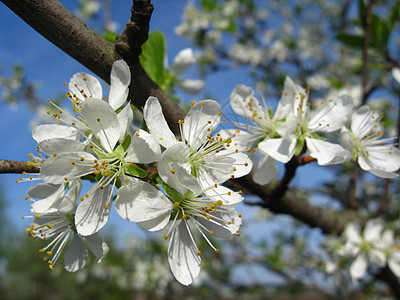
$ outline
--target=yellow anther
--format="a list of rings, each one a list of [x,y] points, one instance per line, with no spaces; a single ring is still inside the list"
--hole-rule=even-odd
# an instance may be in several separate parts
[[[128,183],[129,181],[129,179],[125,179],[125,182]]]
[[[245,151],[250,152],[251,151],[251,147],[247,147],[249,148]]]
[[[57,157],[57,153],[55,153],[54,152],[53,157]]]
[[[31,197],[27,196],[26,195],[25,200],[27,200]]]
[[[195,101],[191,101],[190,104],[193,105],[195,104]]]
[[[165,240],[168,239],[168,235],[164,235],[164,238]]]
[[[203,103],[201,103],[202,106],[206,106],[205,105],[204,101]]]
[[[176,207],[180,206],[179,205],[179,202],[175,202],[174,205]]]
[[[173,174],[177,173],[176,172],[176,170],[175,169],[171,169],[170,173],[171,172]]]
[[[104,207],[104,209],[108,209],[108,204],[105,204]]]
[[[97,118],[97,120],[99,123],[101,119],[99,118]]]
[[[76,164],[76,161],[72,161],[71,164],[74,165]]]
[[[184,120],[178,120],[179,125],[180,124],[184,124]]]
[[[80,201],[84,201],[84,198],[82,197],[80,197]]]
[[[212,231],[210,231],[210,234],[213,235],[215,233]]]
[[[201,255],[201,250],[198,250],[197,255]]]
[[[237,234],[238,237],[241,235],[239,231]]]
[[[247,167],[248,165],[248,163],[246,161],[244,165]]]
[[[222,112],[218,112],[218,115],[221,116],[222,114]]]
[[[138,137],[139,137],[139,133],[136,133],[135,136]]]
[[[85,77],[81,78],[85,81],[88,79]]]
[[[239,214],[238,217],[241,218],[242,218],[242,214]]]
[[[50,256],[54,255],[53,254],[51,251],[47,251],[47,255]]]
[[[215,250],[215,253],[219,253],[219,249],[217,247]]]
[[[84,161],[84,157],[82,157],[81,156],[80,161]]]

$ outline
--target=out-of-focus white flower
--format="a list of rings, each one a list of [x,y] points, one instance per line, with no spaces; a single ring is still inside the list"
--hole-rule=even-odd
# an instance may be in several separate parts
[[[354,223],[350,223],[347,225],[343,234],[346,240],[345,244],[338,252],[339,255],[356,257],[355,258],[351,265],[349,270],[353,281],[357,281],[365,276],[368,265],[369,262],[382,267],[386,264],[386,257],[381,244],[381,236],[383,229],[383,225],[380,219],[371,219],[366,224],[362,235],[358,225]]]
[[[201,80],[185,79],[181,78],[181,74],[187,70],[191,66],[196,63],[196,59],[191,48],[187,48],[182,50],[178,53],[174,59],[173,63],[169,68],[173,76],[177,77],[177,84],[180,89],[189,94],[197,94],[203,90],[205,86],[205,82]]]

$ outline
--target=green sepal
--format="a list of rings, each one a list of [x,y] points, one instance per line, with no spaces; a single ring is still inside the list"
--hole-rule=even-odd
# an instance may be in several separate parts
[[[198,177],[198,171],[196,167],[197,166],[193,166],[192,164],[191,169],[191,175],[197,179]]]
[[[147,172],[141,168],[136,165],[137,164],[134,164],[130,165],[124,165],[123,168],[123,172],[127,174],[141,178],[145,178],[147,176]]]
[[[352,153],[352,160],[355,161],[356,161],[358,154],[355,148]]]
[[[323,137],[314,132],[313,132],[309,134],[311,138],[318,140],[325,140],[327,139]]]
[[[173,202],[181,202],[184,198],[184,196],[179,192],[164,182],[163,181],[162,186],[164,191],[165,191],[172,201]]]
[[[123,141],[117,148],[114,152],[116,154],[120,157],[124,156],[125,153],[129,147],[129,146],[131,142],[131,137],[130,135],[126,135]]]
[[[297,142],[295,152],[295,156],[300,155],[301,151],[302,152],[304,145],[305,141],[303,137],[301,137],[297,139]]]
[[[108,158],[107,155],[106,155],[103,153],[94,148],[92,150],[95,152],[99,159],[104,159]]]

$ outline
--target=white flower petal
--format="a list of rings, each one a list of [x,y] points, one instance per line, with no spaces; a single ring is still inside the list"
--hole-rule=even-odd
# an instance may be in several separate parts
[[[261,105],[258,100],[254,96],[254,90],[250,87],[246,86],[242,84],[238,84],[231,93],[230,98],[230,104],[232,108],[235,113],[246,118],[250,118],[254,115],[254,110],[256,110],[260,116],[264,116]],[[249,104],[251,98],[251,105]]]
[[[87,73],[81,72],[73,75],[73,77],[71,78],[68,86],[71,94],[76,95],[82,102],[87,101],[88,97],[102,99],[102,88],[99,80],[95,77]],[[86,80],[82,79],[86,77]],[[87,96],[85,98],[84,94]]]
[[[268,155],[275,159],[275,160],[279,161],[283,163],[287,163],[293,156],[295,152],[295,149],[297,142],[296,138],[273,138],[275,139],[270,139],[262,142],[258,145],[260,152],[264,154],[264,155]]]
[[[168,249],[168,259],[171,270],[176,279],[182,284],[187,286],[191,284],[198,276],[200,272],[201,259],[199,255],[197,254],[198,250],[197,246],[193,242],[184,221],[179,224],[179,225],[172,233],[171,238]]]
[[[106,102],[100,99],[93,98],[89,101],[85,101],[82,105],[81,109],[81,113],[88,125],[91,130],[96,136],[99,140],[102,146],[106,151],[110,153],[113,151],[114,147],[120,138],[120,126],[117,115],[112,107]]]
[[[353,107],[353,98],[349,95],[342,95],[336,100],[330,100],[318,110],[315,114],[310,120],[308,125],[309,129],[315,131],[328,132],[332,132],[341,129],[345,125],[348,120]]]
[[[254,182],[260,185],[265,185],[271,181],[273,179],[274,179],[277,173],[276,164],[277,161],[271,157],[267,155],[263,155],[260,159],[258,163],[255,171],[253,175],[253,178]]]
[[[77,207],[78,203],[79,195],[81,190],[82,184],[80,179],[78,180],[72,180],[69,184],[69,189],[67,193],[58,207],[58,212],[64,215],[72,213],[74,213]]]
[[[371,249],[368,253],[368,257],[370,262],[375,264],[381,267],[384,267],[386,263],[386,257],[385,253],[381,250],[377,249]]]
[[[184,92],[188,94],[194,95],[199,93],[203,90],[205,86],[205,82],[202,80],[186,79],[182,79],[177,81],[177,86]]]
[[[285,79],[283,91],[274,115],[272,120],[280,120],[285,118],[288,114],[292,108],[293,98],[293,93],[297,91],[296,90],[294,82],[288,77],[285,78]]]
[[[381,237],[381,233],[383,229],[384,228],[381,220],[379,219],[370,219],[366,224],[363,232],[364,238],[367,242],[374,243],[379,241]]]
[[[32,198],[42,199],[31,204],[31,213],[43,213],[50,209],[50,208],[54,208],[58,206],[61,201],[64,190],[64,185],[56,185],[44,183],[35,185],[28,190],[28,195]]]
[[[217,101],[211,100],[203,100],[194,104],[186,116],[182,128],[182,136],[188,143],[191,147],[195,149],[206,141],[208,135],[214,131],[220,123],[220,117],[218,113],[221,111],[221,108]]]
[[[358,244],[361,243],[360,229],[358,224],[354,223],[350,223],[348,224],[347,224],[343,233],[344,236],[346,240],[354,244]]]
[[[76,128],[69,126],[54,124],[47,124],[43,125],[39,125],[33,128],[32,132],[32,136],[38,143],[42,141],[51,139],[56,138],[62,138],[67,139],[74,140],[78,141],[80,137],[79,131]]]
[[[388,265],[391,271],[398,277],[400,277],[400,251],[395,251],[397,252],[393,252],[388,259]]]
[[[108,246],[98,234],[88,236],[84,237],[83,238],[84,241],[95,256],[97,260],[98,264],[99,262],[100,264],[104,257],[105,258],[109,251],[109,247]]]
[[[129,102],[117,115],[118,121],[120,125],[120,135],[119,140],[121,143],[124,139],[131,124],[133,120],[133,112]]]
[[[86,152],[79,152],[75,153],[62,153],[45,161],[43,165],[40,170],[41,179],[45,182],[53,184],[61,184],[66,182],[66,181],[92,173],[94,170],[93,166],[93,162],[96,158],[92,155]],[[83,158],[83,161],[80,160]]]
[[[178,142],[175,136],[170,129],[163,115],[161,106],[157,98],[153,97],[149,97],[146,102],[143,112],[144,117],[145,121],[150,133],[155,136],[157,140],[163,147],[168,148],[177,143]]]
[[[152,231],[160,230],[167,225],[171,215],[172,210],[174,206],[170,200],[161,192],[148,183],[139,180],[137,183],[127,184],[122,187],[118,190],[115,205],[116,210],[121,217],[130,222],[136,222],[141,226],[147,230]]]
[[[191,48],[186,48],[182,50],[175,56],[173,63],[170,68],[174,75],[178,76],[188,69],[189,67],[195,63],[196,63],[196,60],[194,56],[193,51]]]
[[[74,234],[74,236],[68,250],[65,252],[64,257],[65,270],[69,272],[75,272],[82,269],[85,266],[88,259],[88,255],[87,251],[84,246],[82,241],[78,234]]]
[[[307,147],[310,152],[310,154],[313,158],[317,159],[319,165],[326,165],[339,164],[344,162],[350,159],[350,153],[341,146],[337,144],[334,144],[326,141],[305,137]]]
[[[51,138],[53,139],[48,139],[40,141],[38,144],[39,148],[45,153],[49,155],[53,155],[55,153],[57,154],[65,152],[79,152],[85,149],[85,144],[75,140],[62,138]]]
[[[85,236],[91,235],[97,232],[107,224],[110,215],[112,200],[111,189],[110,184],[101,189],[95,185],[87,193],[89,197],[84,197],[84,201],[79,204],[75,216],[75,222],[77,231],[80,235]]]
[[[353,262],[350,267],[349,271],[353,281],[356,281],[364,277],[366,272],[368,263],[366,258],[364,254],[359,254]]]
[[[132,138],[131,143],[127,151],[126,161],[130,162],[141,163],[150,163],[154,162],[159,161],[161,153],[160,147],[157,141],[154,136],[140,129],[134,134]]]
[[[233,191],[226,187],[219,185],[216,188],[214,187],[205,191],[205,194],[211,198],[215,201],[221,200],[223,204],[224,207],[233,207],[240,203],[242,200],[243,202],[243,197],[238,193]]]
[[[398,82],[399,85],[400,83],[400,68],[399,68],[396,67],[392,69],[392,75],[394,79]]]
[[[116,110],[123,105],[127,98],[129,90],[129,86],[131,79],[131,75],[129,67],[124,60],[118,60],[113,63],[110,78],[110,91],[108,101],[112,108]]]

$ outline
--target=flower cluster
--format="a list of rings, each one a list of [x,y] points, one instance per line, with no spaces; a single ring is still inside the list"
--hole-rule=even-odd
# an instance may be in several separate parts
[[[234,126],[242,130],[237,139],[240,149],[249,153],[260,152],[261,156],[253,155],[253,159],[258,161],[253,177],[254,181],[261,185],[266,184],[276,176],[276,162],[288,163],[294,156],[308,155],[320,165],[329,165],[343,163],[352,159],[357,161],[362,169],[382,178],[391,178],[399,176],[395,173],[400,167],[400,150],[391,143],[392,139],[383,139],[382,126],[379,122],[382,116],[367,106],[360,107],[353,112],[353,101],[350,95],[342,95],[337,98],[320,102],[317,109],[312,109],[309,100],[309,88],[302,88],[287,77],[285,80],[283,92],[274,114],[264,101],[258,101],[252,88],[240,84],[231,92],[230,103],[233,111],[242,117],[246,118],[248,123],[234,122]],[[334,133],[341,136],[341,144],[335,137]]]
[[[339,256],[351,262],[349,269],[350,275],[353,281],[356,281],[363,278],[366,274],[367,270],[369,264],[381,267],[387,265],[394,274],[398,277],[400,277],[400,248],[397,239],[394,238],[394,232],[389,229],[385,229],[383,221],[379,219],[370,219],[366,224],[362,233],[361,232],[359,224],[352,222],[347,225],[343,234],[344,244],[340,247],[336,251]]]
[[[228,180],[247,175],[253,166],[248,156],[234,147],[235,134],[227,137],[215,130],[223,122],[220,104],[212,100],[205,100],[194,103],[186,118],[180,121],[182,140],[178,140],[169,128],[163,115],[160,103],[153,96],[148,99],[144,108],[144,117],[147,130],[132,130],[133,111],[127,99],[131,77],[129,67],[122,59],[113,63],[110,80],[111,84],[108,99],[104,100],[100,82],[90,74],[78,73],[71,78],[66,96],[71,102],[73,109],[71,113],[52,103],[58,111],[52,114],[58,124],[39,125],[33,129],[33,137],[38,143],[38,154],[28,163],[40,166],[40,183],[30,189],[27,197],[32,199],[31,209],[33,221],[27,231],[31,237],[50,241],[48,245],[38,251],[45,254],[45,259],[52,268],[68,244],[70,248],[64,253],[65,269],[72,272],[83,268],[88,258],[87,247],[91,250],[100,262],[107,255],[108,247],[97,234],[107,224],[113,205],[121,217],[151,231],[165,230],[164,238],[169,240],[168,261],[173,274],[180,283],[188,286],[200,274],[201,252],[196,241],[201,236],[215,252],[219,252],[210,237],[225,238],[240,234],[241,216],[234,207],[243,200],[240,192],[235,192],[221,185]],[[94,183],[89,187],[82,185],[82,180],[89,180]],[[158,172],[151,171],[152,163],[158,163]]]
[[[107,224],[113,206],[123,219],[137,224],[148,231],[162,231],[165,239],[169,240],[168,257],[170,268],[175,278],[184,285],[189,285],[200,275],[201,250],[197,239],[202,238],[214,252],[220,252],[211,238],[228,238],[239,234],[242,216],[234,209],[243,199],[241,191],[235,192],[223,185],[226,181],[249,174],[253,166],[250,154],[258,161],[254,174],[254,181],[263,186],[276,176],[276,161],[286,163],[307,154],[321,166],[342,163],[350,159],[357,160],[362,169],[384,178],[394,178],[400,166],[400,151],[384,138],[379,125],[380,115],[365,106],[360,107],[352,114],[353,102],[350,96],[343,95],[334,100],[325,101],[315,111],[308,102],[309,88],[305,89],[286,78],[282,95],[274,114],[267,106],[264,99],[260,102],[255,98],[253,89],[239,84],[231,94],[230,101],[233,111],[253,124],[236,122],[234,129],[216,130],[226,121],[222,116],[221,107],[214,99],[191,102],[191,107],[184,120],[179,120],[180,139],[170,130],[157,97],[148,97],[143,110],[143,129],[132,128],[133,111],[127,99],[131,76],[129,68],[123,60],[117,60],[112,67],[108,100],[103,99],[101,83],[90,74],[78,73],[71,78],[66,96],[74,110],[69,112],[52,103],[58,111],[51,114],[58,123],[36,126],[31,133],[38,144],[37,151],[45,154],[32,155],[29,164],[40,166],[40,183],[29,189],[27,199],[32,198],[31,210],[33,221],[27,231],[31,237],[51,241],[41,250],[51,270],[65,247],[70,245],[64,256],[66,270],[73,272],[84,267],[88,258],[87,247],[93,252],[99,262],[107,255],[108,247],[97,233]],[[367,229],[363,236],[357,235],[353,226],[346,230],[349,234],[348,242],[341,253],[358,255],[351,269],[352,278],[360,278],[364,273],[368,260],[379,265],[388,263],[397,273],[399,257],[393,251],[393,234],[389,231],[383,232],[385,242],[378,242],[373,239],[383,231],[381,226],[372,236]],[[328,134],[341,133],[343,146],[328,139]],[[93,184],[89,187],[81,183],[89,179]]]

